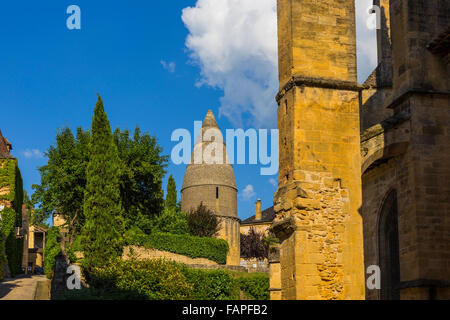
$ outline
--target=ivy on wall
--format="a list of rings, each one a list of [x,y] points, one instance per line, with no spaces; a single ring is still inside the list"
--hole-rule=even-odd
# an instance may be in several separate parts
[[[23,239],[16,239],[15,228],[22,226],[23,183],[21,175],[16,159],[2,159],[0,163],[0,190],[9,186],[9,192],[0,196],[0,201],[4,202],[11,203],[12,207],[5,207],[1,212],[0,249],[0,264],[8,263],[12,276],[21,273],[21,266],[23,251]],[[3,275],[3,267],[0,267],[0,280]]]

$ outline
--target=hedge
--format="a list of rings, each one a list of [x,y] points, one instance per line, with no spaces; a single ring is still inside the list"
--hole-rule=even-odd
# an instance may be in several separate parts
[[[241,277],[237,279],[240,289],[245,293],[252,298],[256,300],[270,300],[270,294],[269,290],[270,286],[269,280],[269,276],[264,274],[256,274],[251,276]]]
[[[101,270],[97,270],[86,277],[89,281],[89,288],[69,292],[54,298],[68,300],[235,300],[239,298],[239,288],[236,282],[228,272],[221,270],[195,270],[174,262],[160,259],[161,260],[129,260],[125,261],[119,260]]]
[[[23,239],[16,239],[15,228],[22,226],[23,183],[21,175],[16,159],[1,159],[0,179],[0,189],[6,187],[10,188],[9,194],[1,195],[0,200],[5,200],[12,204],[12,208],[4,208],[1,214],[2,218],[0,234],[0,265],[7,262],[13,276],[21,273],[22,258],[23,250]],[[3,270],[0,271],[0,280],[3,276]]]
[[[116,262],[85,275],[90,287],[79,290],[70,291],[53,298],[67,300],[239,300],[241,290],[249,297],[258,300],[269,300],[269,277],[265,274],[251,274],[220,270],[211,270],[193,269],[175,262],[161,259],[157,260],[116,260]]]
[[[216,262],[219,264],[226,264],[226,260],[229,247],[227,241],[221,239],[209,238],[204,238],[187,235],[178,235],[166,233],[156,233],[151,235],[135,237],[135,238],[131,240],[129,244],[134,245],[142,246],[149,248],[166,251],[190,257],[191,258],[205,258]]]
[[[190,299],[195,300],[235,300],[239,299],[240,292],[239,291],[239,283],[232,277],[230,273],[223,270],[211,270],[193,269],[183,266],[182,268],[182,272],[185,276],[188,282],[193,286],[193,290]]]

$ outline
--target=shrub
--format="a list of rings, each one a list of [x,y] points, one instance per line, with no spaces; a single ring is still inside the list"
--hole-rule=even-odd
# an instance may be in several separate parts
[[[131,245],[139,245],[145,242],[146,239],[148,235],[143,232],[142,230],[135,226],[134,226],[127,230],[124,235],[125,239],[125,243]]]
[[[247,258],[268,258],[268,244],[264,240],[264,236],[262,233],[258,232],[253,228],[250,229],[248,234],[241,234],[241,239],[240,243],[241,249],[241,256]]]
[[[193,258],[204,258],[212,260],[220,264],[225,264],[227,255],[229,248],[228,244],[225,240],[212,238],[204,238],[187,235],[177,235],[165,233],[157,233],[143,237],[138,237],[131,240],[129,244],[134,245],[143,246],[154,249],[166,251],[187,256]]]
[[[181,271],[181,266],[173,262],[161,260],[142,260],[144,261],[130,260],[125,261],[117,260],[107,267],[102,269],[98,269],[89,275],[90,281],[94,288],[101,290],[101,292],[111,295],[121,296],[122,298],[160,300],[181,300],[190,298],[194,288],[187,282],[186,278]]]
[[[214,213],[201,203],[195,210],[191,210],[188,216],[188,223],[190,234],[194,236],[204,237],[208,237],[212,238],[216,236],[219,230],[220,222],[218,218]]]
[[[165,208],[160,215],[156,217],[154,225],[153,232],[178,234],[181,235],[185,234],[189,234],[188,218],[186,214],[176,209],[177,208]]]
[[[88,275],[90,287],[76,292],[67,292],[56,299],[85,300],[119,300],[138,299],[161,300],[234,300],[239,298],[239,285],[229,272],[221,270],[204,270],[192,269],[174,262],[163,260],[146,260],[140,261],[131,259],[126,261],[118,260],[108,266],[101,269],[97,269]]]
[[[238,278],[237,281],[241,290],[248,295],[253,298],[257,300],[270,300],[269,286],[270,287],[269,279],[268,275],[261,274],[259,275],[254,275],[243,277]]]
[[[194,300],[234,300],[239,299],[239,284],[233,279],[229,273],[223,270],[208,270],[194,269],[183,267],[182,271],[189,283],[193,286],[193,291],[190,298]]]

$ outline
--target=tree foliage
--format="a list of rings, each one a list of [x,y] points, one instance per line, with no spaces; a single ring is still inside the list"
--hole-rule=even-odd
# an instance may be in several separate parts
[[[142,134],[140,128],[136,127],[133,138],[131,138],[128,130],[122,131],[119,128],[114,131],[114,139],[121,160],[120,189],[126,227],[128,229],[135,226],[147,233],[151,232],[151,222],[153,217],[160,214],[164,208],[164,204],[162,184],[162,179],[166,173],[165,168],[167,167],[168,157],[162,155],[162,149],[158,144],[156,138],[146,133]]]
[[[268,252],[269,246],[267,241],[265,241],[264,234],[257,231],[251,227],[248,234],[241,234],[240,238],[241,238],[240,244],[241,248],[241,256],[247,258],[257,258],[261,259],[264,258],[268,258]]]
[[[177,206],[177,193],[176,184],[174,179],[172,175],[170,175],[168,180],[166,198],[165,205],[167,209],[175,209]]]
[[[79,127],[75,138],[70,128],[63,128],[57,133],[55,145],[50,147],[46,153],[48,159],[48,163],[38,169],[41,175],[41,185],[33,185],[34,193],[32,196],[32,204],[38,204],[38,208],[32,212],[31,219],[32,224],[42,225],[50,216],[56,213],[66,220],[70,235],[71,243],[76,233],[79,233],[84,222],[83,207],[84,196],[86,184],[86,169],[88,161],[88,148],[90,133]]]
[[[86,188],[84,200],[84,215],[86,220],[82,232],[82,243],[84,251],[84,265],[87,271],[103,266],[113,259],[119,257],[122,251],[124,226],[122,212],[120,185],[121,167],[117,147],[114,142],[109,121],[105,112],[102,100],[99,95],[94,112],[94,116],[92,121],[91,136],[89,147],[89,161],[86,173]]]
[[[215,237],[219,231],[220,223],[219,218],[201,202],[197,208],[190,211],[188,215],[188,224],[191,235],[201,237]]]
[[[159,216],[154,217],[154,224],[152,232],[159,232],[175,234],[189,234],[188,217],[187,215],[176,208],[166,208]]]
[[[60,229],[57,227],[53,227],[48,230],[48,233],[46,239],[46,244],[44,252],[45,259],[44,262],[44,268],[47,278],[52,279],[54,274],[56,259],[61,250],[58,240],[60,237]]]

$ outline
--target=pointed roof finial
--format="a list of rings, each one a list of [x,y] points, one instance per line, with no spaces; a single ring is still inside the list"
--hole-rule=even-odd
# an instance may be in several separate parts
[[[213,110],[208,110],[208,111],[203,122],[202,128],[218,128],[218,126],[216,120],[212,111]]]

